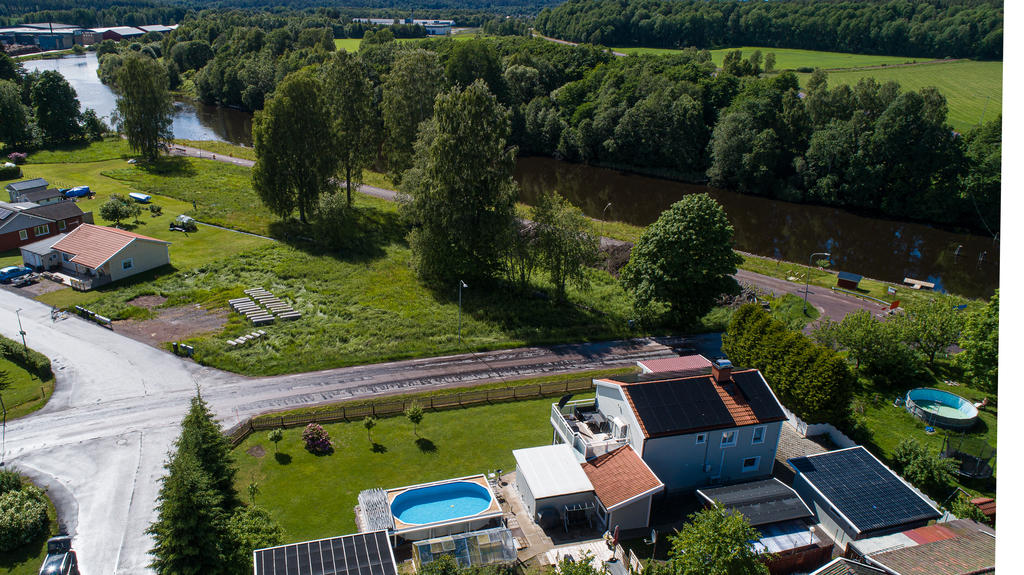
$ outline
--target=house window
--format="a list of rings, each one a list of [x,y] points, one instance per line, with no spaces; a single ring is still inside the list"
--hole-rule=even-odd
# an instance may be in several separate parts
[[[28,238],[28,234],[27,230],[20,230],[19,232],[19,236],[20,240],[27,240]]]
[[[61,230],[65,230],[66,228],[66,223],[64,220],[60,220],[59,222],[58,220],[58,229]]]
[[[760,444],[764,442],[766,427],[764,426],[760,426],[753,429],[752,444]]]
[[[696,444],[702,444],[706,443],[707,438],[707,434],[705,433],[699,433],[696,437]]]
[[[64,262],[70,262],[73,256],[72,254],[66,253],[62,253],[62,258]]]
[[[721,447],[731,447],[736,445],[736,431],[729,431],[727,432],[723,432],[721,440]]]
[[[132,269],[133,265],[133,259],[131,258],[127,258],[129,259],[122,260],[122,268],[123,270],[127,270]]]
[[[36,237],[46,235],[50,232],[48,224],[43,224],[34,228],[34,234]]]
[[[747,472],[756,471],[759,467],[760,459],[760,455],[755,457],[750,457],[743,460],[742,472]]]

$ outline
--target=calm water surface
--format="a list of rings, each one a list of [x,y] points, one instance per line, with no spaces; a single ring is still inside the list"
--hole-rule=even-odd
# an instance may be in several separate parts
[[[541,158],[521,158],[514,174],[522,189],[521,198],[530,204],[542,190],[556,190],[593,217],[622,221],[639,225],[651,224],[663,210],[689,193],[710,192],[724,207],[734,227],[737,248],[754,254],[805,263],[812,252],[831,251],[835,268],[897,283],[907,276],[935,283],[937,288],[972,297],[988,297],[998,286],[999,244],[991,238],[945,231],[921,224],[861,216],[840,209],[789,203],[611,170]],[[251,146],[251,113],[188,101],[177,101],[171,130],[177,139],[216,140]],[[83,108],[92,108],[101,116],[109,117],[115,106],[114,92],[100,82],[96,74],[98,63],[94,52],[85,55],[25,62],[26,70],[56,70],[62,73],[76,90]]]

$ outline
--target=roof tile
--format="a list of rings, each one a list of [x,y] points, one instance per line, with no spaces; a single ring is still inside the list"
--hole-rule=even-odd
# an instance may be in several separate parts
[[[610,508],[652,490],[663,488],[663,484],[631,447],[627,445],[613,451],[581,464],[597,495],[606,509]]]
[[[82,224],[69,233],[66,237],[54,244],[53,249],[63,252],[73,254],[72,262],[94,269],[99,267],[132,242],[137,239],[168,244],[167,242],[119,229],[88,224]]]

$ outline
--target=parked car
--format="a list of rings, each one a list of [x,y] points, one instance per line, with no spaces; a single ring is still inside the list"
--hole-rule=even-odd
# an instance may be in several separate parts
[[[63,535],[51,538],[47,542],[47,555],[41,568],[38,575],[79,575],[79,572],[76,553],[71,547],[71,543],[72,537]]]
[[[24,266],[7,266],[9,267],[0,268],[0,282],[6,283],[16,278],[29,274],[33,272],[31,268]]]

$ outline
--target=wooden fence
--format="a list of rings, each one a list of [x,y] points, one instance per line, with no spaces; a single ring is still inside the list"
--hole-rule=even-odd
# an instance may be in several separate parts
[[[251,417],[225,432],[232,446],[237,446],[255,431],[304,426],[310,423],[331,423],[360,420],[368,416],[377,417],[401,416],[414,402],[425,410],[435,411],[512,401],[534,399],[593,390],[593,380],[589,379],[461,392],[423,397],[409,397],[392,400],[352,405],[340,405],[334,409],[308,414],[278,415],[268,414]]]

